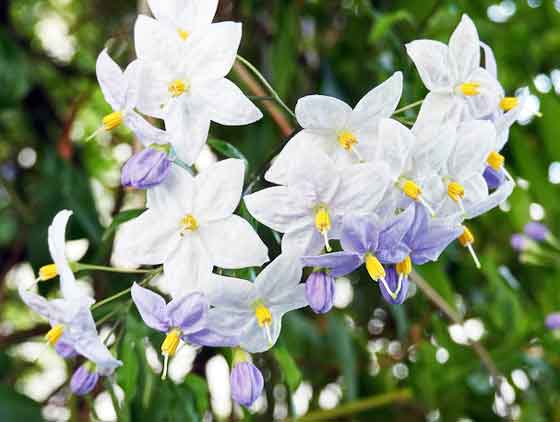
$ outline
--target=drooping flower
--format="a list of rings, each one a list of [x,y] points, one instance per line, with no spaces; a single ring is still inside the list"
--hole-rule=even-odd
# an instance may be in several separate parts
[[[546,327],[552,330],[560,329],[560,312],[555,312],[557,313],[552,313],[547,316],[546,321]]]
[[[223,310],[228,316],[224,323],[233,329],[241,327],[240,340],[240,347],[251,353],[259,353],[270,349],[276,342],[280,334],[282,317],[287,312],[307,306],[304,284],[299,284],[302,276],[302,268],[298,258],[283,253],[262,270],[253,283],[241,279],[221,276],[213,274],[210,281],[206,286],[206,293],[211,303]]]
[[[379,288],[383,298],[386,302],[395,305],[403,304],[407,297],[409,285],[408,277],[402,277],[398,274],[395,265],[385,267],[386,276],[385,277],[386,283],[380,283]]]
[[[75,395],[82,396],[89,394],[95,387],[100,377],[100,376],[95,370],[89,362],[82,365],[77,368],[72,377],[70,383],[70,387],[72,391]]]
[[[167,334],[161,348],[164,359],[164,370],[161,378],[166,379],[168,359],[175,355],[181,340],[199,345],[212,346],[236,346],[240,340],[231,330],[227,333],[216,331],[211,321],[226,317],[216,308],[210,310],[207,298],[201,293],[195,292],[173,300],[168,303],[159,295],[135,283],[132,288],[132,298],[143,320],[149,327]]]
[[[551,233],[548,227],[544,224],[537,222],[533,221],[526,224],[524,228],[524,233],[531,239],[537,242],[542,242],[546,240],[550,237]]]
[[[131,62],[123,73],[120,68],[112,59],[107,52],[107,50],[103,50],[98,57],[96,65],[96,70],[98,82],[106,101],[112,107],[113,112],[105,116],[102,121],[101,130],[111,131],[123,124],[131,130],[145,146],[156,143],[167,143],[167,132],[156,128],[150,124],[133,109],[137,106],[140,91],[141,67],[138,61]]]
[[[241,24],[232,22],[222,22],[206,26],[205,30],[196,31],[189,37],[189,43],[182,43],[180,36],[168,38],[162,43],[152,37],[151,28],[141,24],[136,25],[136,47],[143,74],[137,107],[141,112],[153,117],[163,119],[172,144],[178,156],[189,165],[195,161],[206,141],[211,121],[224,125],[247,125],[262,118],[262,113],[242,92],[235,84],[225,78],[234,64],[241,37]],[[145,22],[147,18],[140,17],[138,22]]]
[[[304,265],[329,269],[332,276],[337,277],[348,274],[364,264],[372,280],[382,283],[386,291],[396,300],[400,289],[394,291],[388,284],[386,278],[386,272],[383,264],[396,264],[405,260],[410,255],[410,250],[403,241],[404,236],[411,225],[414,215],[414,207],[409,206],[406,210],[394,217],[382,221],[374,215],[366,216],[348,215],[344,217],[342,230],[341,241],[343,251],[316,256],[307,256],[302,258]]]
[[[335,286],[334,277],[326,271],[313,271],[308,277],[305,284],[305,290],[307,302],[314,312],[318,314],[324,314],[330,311],[333,305],[334,300]]]
[[[335,98],[321,95],[313,95],[302,98],[297,103],[295,110],[298,123],[304,129],[293,137],[276,159],[279,167],[282,160],[288,167],[293,155],[293,150],[298,151],[302,149],[319,150],[325,152],[335,163],[339,167],[344,167],[357,162],[375,160],[379,141],[377,136],[379,122],[383,119],[391,117],[400,100],[402,89],[402,72],[396,72],[387,80],[367,93],[358,103],[354,109],[342,101]]]
[[[167,176],[171,168],[172,161],[168,158],[169,151],[169,147],[153,144],[132,156],[125,164],[122,169],[121,180],[122,185],[126,187],[133,187],[137,189],[147,189],[155,186],[161,183]]]
[[[246,407],[251,407],[254,402],[259,398],[262,393],[264,385],[264,380],[260,371],[256,366],[249,362],[240,362],[235,365],[231,372],[230,380],[232,397],[235,402]]]
[[[173,166],[165,181],[149,190],[147,194],[147,210],[137,218],[124,224],[115,247],[115,253],[132,263],[154,265],[163,263],[172,296],[177,299],[190,291],[204,291],[199,284],[204,281],[214,266],[225,268],[242,268],[261,265],[268,260],[267,249],[249,223],[233,213],[240,201],[245,168],[243,161],[235,159],[227,159],[212,165],[194,177],[178,166]]]
[[[501,92],[499,84],[494,76],[480,65],[480,42],[475,25],[467,15],[463,15],[461,21],[453,33],[447,45],[437,41],[429,40],[417,40],[405,45],[409,56],[415,64],[423,83],[430,92],[425,99],[420,112],[424,119],[431,118],[433,124],[437,126],[446,121],[458,122],[469,118],[482,118],[493,112],[498,107]]]
[[[356,164],[339,170],[330,158],[320,150],[302,149],[291,158],[291,165],[289,169],[282,163],[274,163],[265,177],[270,181],[282,185],[265,189],[244,197],[245,203],[249,211],[258,221],[279,232],[284,233],[282,240],[282,251],[292,254],[316,254],[325,246],[329,251],[329,239],[338,239],[341,219],[347,212],[366,213],[373,211],[380,201],[388,185],[387,168],[383,163]]]

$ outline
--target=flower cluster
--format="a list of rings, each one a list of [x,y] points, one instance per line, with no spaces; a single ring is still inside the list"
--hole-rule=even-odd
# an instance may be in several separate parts
[[[138,16],[134,31],[137,58],[123,72],[104,49],[97,61],[98,82],[113,111],[103,118],[100,130],[110,131],[123,124],[146,146],[123,166],[122,185],[147,190],[146,210],[138,217],[122,225],[113,254],[137,265],[162,265],[161,285],[171,296],[171,302],[138,283],[131,288],[132,299],[146,325],[166,335],[161,348],[166,364],[183,342],[212,347],[236,347],[252,354],[270,350],[280,335],[283,314],[308,305],[319,314],[332,309],[336,276],[347,275],[363,265],[387,301],[398,305],[406,299],[412,266],[436,260],[455,238],[468,248],[479,266],[473,247],[474,236],[463,223],[496,207],[509,196],[515,186],[500,154],[524,97],[506,97],[497,77],[496,66],[491,49],[480,41],[473,22],[465,15],[447,45],[431,40],[417,40],[405,46],[429,92],[411,129],[395,119],[403,85],[400,71],[367,93],[354,108],[338,99],[316,94],[299,99],[294,114],[301,129],[277,156],[263,178],[274,185],[243,197],[248,212],[260,223],[282,234],[281,253],[251,281],[223,275],[224,271],[263,266],[269,259],[267,248],[249,222],[235,213],[242,198],[246,167],[242,159],[224,159],[196,173],[192,167],[207,139],[211,121],[224,125],[252,124],[263,116],[256,106],[226,77],[234,63],[241,38],[241,24],[233,22],[212,23],[218,0],[188,0],[171,2],[149,1],[154,17]],[[70,213],[63,211],[54,220],[49,240],[55,266],[42,267],[48,278],[60,274],[63,298],[49,302],[24,290],[20,294],[27,304],[52,322],[48,342],[77,352],[92,361],[78,369],[71,383],[73,391],[82,395],[93,389],[99,375],[108,375],[120,364],[98,339],[90,309],[91,303],[74,290],[75,279],[63,253],[63,228]],[[249,407],[264,389],[262,376],[243,351],[231,374],[232,394],[237,402]],[[161,120],[166,130],[154,127],[143,116]],[[305,284],[301,283],[304,266],[314,267]],[[481,48],[484,52],[484,67],[481,67]]]

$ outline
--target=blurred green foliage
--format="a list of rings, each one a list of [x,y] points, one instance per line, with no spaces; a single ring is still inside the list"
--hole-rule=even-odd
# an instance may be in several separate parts
[[[530,204],[540,204],[554,233],[560,232],[559,186],[549,182],[548,165],[560,159],[557,123],[560,101],[553,88],[547,93],[537,92],[532,80],[539,74],[549,75],[560,67],[560,13],[554,0],[510,1],[501,2],[515,12],[504,22],[492,22],[488,16],[489,7],[501,4],[479,0],[337,0],[222,0],[217,18],[240,20],[245,28],[240,52],[260,69],[291,108],[300,96],[317,92],[337,96],[352,104],[397,69],[404,71],[405,83],[402,106],[422,98],[426,92],[404,50],[404,44],[418,38],[447,40],[463,12],[472,16],[482,39],[496,50],[500,80],[509,93],[526,84],[539,98],[543,116],[526,126],[514,127],[505,153],[511,173],[526,180],[511,196],[507,212],[496,210],[472,224],[484,269],[477,272],[465,250],[454,244],[439,262],[419,269],[424,278],[466,319],[478,319],[484,325],[483,343],[516,394],[510,406],[516,419],[530,422],[560,420],[560,339],[544,329],[545,314],[560,309],[559,266],[531,267],[521,264],[509,246],[509,237],[529,220]],[[36,369],[12,352],[15,345],[35,334],[13,288],[6,284],[7,272],[20,262],[29,262],[35,270],[49,261],[45,230],[58,209],[74,209],[69,238],[87,238],[91,242],[84,262],[107,264],[116,225],[136,215],[143,205],[141,195],[119,188],[119,169],[135,141],[125,129],[88,142],[84,139],[99,126],[101,117],[109,111],[96,84],[94,69],[96,56],[107,43],[122,66],[134,57],[132,28],[139,6],[137,1],[83,0],[3,0],[0,5],[0,226],[1,321],[0,348],[11,353],[0,355],[0,421],[41,420],[40,406],[13,389],[17,379]],[[303,379],[314,389],[309,409],[318,409],[320,393],[327,384],[340,384],[342,405],[410,388],[410,398],[339,416],[336,420],[367,421],[384,418],[400,421],[453,420],[496,421],[494,409],[495,392],[486,370],[472,349],[451,339],[448,322],[419,291],[400,308],[384,304],[375,285],[361,273],[352,278],[353,303],[322,318],[307,311],[288,314],[279,344],[272,352],[255,358],[265,374],[268,406],[264,415],[245,415],[246,420],[272,421],[275,404],[294,410],[291,399],[274,393],[275,385],[283,383],[293,393]],[[192,371],[181,384],[160,381],[147,364],[144,338],[148,338],[157,350],[162,339],[142,325],[134,311],[125,319],[118,353],[125,364],[115,377],[125,395],[119,420],[197,421],[210,409],[204,363],[219,351],[206,349],[197,355]],[[269,115],[255,125],[239,128],[212,126],[210,145],[219,157],[245,157],[249,175],[255,174],[286,139]],[[99,299],[130,286],[135,276],[87,274]],[[72,419],[86,420],[91,402],[71,399]],[[258,231],[270,247],[272,257],[279,251],[273,235],[259,226]],[[530,380],[526,386],[511,374],[520,369]],[[435,360],[438,353],[448,358]],[[45,295],[54,287],[45,286]]]

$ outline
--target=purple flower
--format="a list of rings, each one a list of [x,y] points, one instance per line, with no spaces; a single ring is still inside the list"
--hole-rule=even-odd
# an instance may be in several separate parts
[[[506,177],[503,169],[497,170],[490,166],[486,166],[484,171],[483,176],[489,189],[493,190],[498,188],[505,181]]]
[[[557,313],[552,313],[547,316],[546,321],[546,325],[549,329],[553,330],[558,329],[560,328],[560,312],[555,312]]]
[[[132,288],[132,298],[144,322],[150,327],[167,335],[161,347],[165,360],[163,376],[165,379],[168,358],[174,356],[181,340],[198,345],[219,347],[224,346],[236,346],[240,341],[234,333],[222,333],[214,328],[219,326],[217,319],[223,318],[217,309],[209,310],[209,304],[206,297],[201,293],[195,292],[173,300],[166,304],[165,300],[159,295],[135,283]]]
[[[233,400],[239,404],[249,408],[257,399],[261,395],[264,385],[263,377],[260,371],[252,363],[246,362],[242,362],[237,364],[236,364],[231,373],[230,381],[231,385],[231,392]]]
[[[510,241],[511,246],[515,251],[522,252],[526,250],[530,247],[531,241],[525,235],[518,233],[516,233],[511,236]]]
[[[70,387],[73,393],[79,396],[85,395],[91,392],[95,387],[100,377],[98,373],[94,370],[92,370],[89,363],[87,363],[80,366],[74,373],[71,379],[70,383]]]
[[[547,240],[550,234],[550,231],[547,226],[541,223],[532,221],[526,224],[524,228],[524,233],[530,238],[535,241],[540,242]]]
[[[315,313],[322,314],[329,312],[333,305],[335,286],[334,277],[324,271],[314,271],[308,277],[305,284],[305,292],[308,303]]]
[[[72,358],[78,355],[78,354],[74,348],[71,344],[62,339],[57,342],[56,341],[55,348],[56,352],[62,357],[66,359]]]
[[[402,304],[406,300],[407,296],[409,283],[408,276],[403,274],[398,274],[395,266],[388,266],[386,269],[385,283],[379,283],[379,288],[384,299],[391,304]]]
[[[153,145],[133,155],[125,164],[122,169],[121,180],[122,185],[128,187],[133,187],[139,189],[145,189],[150,188],[159,184],[167,177],[171,167],[171,162],[168,158],[168,152],[164,146],[158,145]]]

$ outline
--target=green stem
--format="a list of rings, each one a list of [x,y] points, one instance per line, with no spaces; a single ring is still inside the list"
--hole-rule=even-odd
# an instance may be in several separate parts
[[[237,60],[244,64],[247,68],[253,72],[253,73],[267,89],[271,94],[274,100],[291,116],[296,119],[295,113],[285,104],[278,94],[268,82],[264,76],[260,73],[258,69],[247,60],[241,56],[237,54]]]
[[[394,117],[394,119],[400,122],[405,125],[409,126],[413,126],[414,124],[414,123],[406,119],[398,117]]]
[[[77,262],[72,264],[72,268],[74,272],[86,270],[90,270],[110,272],[120,273],[141,274],[146,274],[150,273],[154,271],[153,269],[129,269],[90,264]]]
[[[177,157],[174,157],[172,161],[172,163],[182,168],[188,172],[189,172],[190,175],[194,175],[194,172],[192,168],[183,161]]]
[[[109,297],[94,304],[91,308],[92,311],[104,305],[113,301],[130,293],[131,287],[128,288]],[[149,282],[162,272],[163,268],[161,266],[155,270],[152,270],[150,274],[142,281],[138,285],[143,286]]]
[[[403,112],[416,107],[422,104],[424,100],[420,100],[405,106],[394,111],[393,115],[399,114]]]
[[[412,396],[410,389],[403,389],[390,392],[385,394],[377,395],[364,399],[351,402],[337,407],[333,409],[312,412],[298,419],[299,422],[324,421],[325,420],[338,419],[361,412],[396,403],[410,400]],[[296,422],[293,418],[290,420]]]

